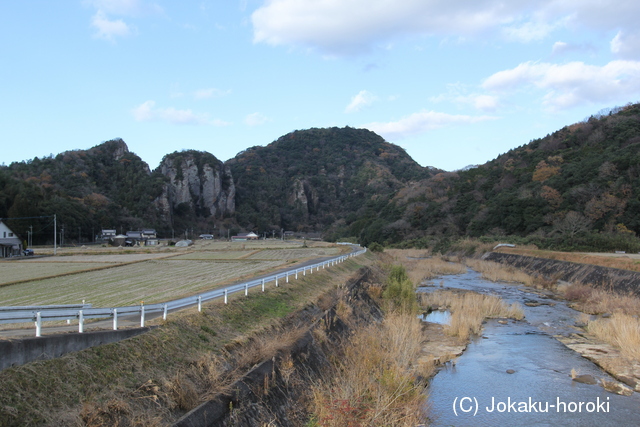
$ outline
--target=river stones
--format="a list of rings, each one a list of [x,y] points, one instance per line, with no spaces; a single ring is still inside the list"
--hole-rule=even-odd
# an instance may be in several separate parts
[[[592,385],[597,384],[598,381],[591,375],[585,374],[581,375],[578,375],[573,378],[573,382],[574,381],[581,383]]]
[[[516,371],[512,369],[507,369],[506,372],[508,374],[514,374]]]

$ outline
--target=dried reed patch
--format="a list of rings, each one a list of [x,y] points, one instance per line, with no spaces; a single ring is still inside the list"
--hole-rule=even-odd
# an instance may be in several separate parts
[[[524,313],[519,304],[515,303],[509,305],[499,298],[494,296],[478,294],[473,292],[438,291],[430,293],[420,294],[420,302],[423,307],[447,307],[452,313],[450,325],[445,325],[444,329],[446,334],[457,337],[462,341],[466,341],[472,335],[479,334],[482,328],[482,323],[485,318],[495,318],[502,317],[520,320],[524,318]]]
[[[470,268],[481,273],[483,278],[495,282],[521,283],[527,286],[535,286],[537,283],[535,278],[514,267],[492,262],[466,258],[464,263]]]
[[[613,314],[610,318],[601,318],[589,322],[587,327],[588,331],[600,339],[620,349],[623,355],[632,360],[640,363],[640,319],[627,314],[618,312]]]
[[[466,267],[458,262],[452,262],[440,256],[430,256],[428,251],[422,250],[410,250],[390,249],[386,251],[392,258],[394,262],[402,264],[406,269],[411,281],[418,284],[427,279],[431,279],[442,275],[463,274],[467,271]]]
[[[496,251],[506,253],[565,261],[584,264],[590,264],[605,267],[615,268],[640,272],[640,261],[635,254],[612,254],[604,253],[600,254],[594,253],[566,252],[560,252],[543,250],[539,250],[532,248],[522,247],[516,248],[501,248]]]
[[[433,366],[419,366],[415,363],[420,352],[423,336],[420,322],[413,314],[392,312],[379,324],[369,325],[356,331],[345,347],[343,357],[334,361],[334,368],[330,378],[313,386],[312,412],[314,412],[316,425],[327,426],[372,426],[376,425],[415,426],[423,422],[421,412],[427,396],[423,393],[424,384],[416,380],[417,376],[427,377],[431,375]]]
[[[563,294],[566,299],[573,302],[573,308],[586,313],[593,314],[613,313],[618,312],[629,315],[640,315],[640,298],[632,294],[622,294],[604,289],[597,288],[584,284],[575,283],[568,286],[563,289]]]

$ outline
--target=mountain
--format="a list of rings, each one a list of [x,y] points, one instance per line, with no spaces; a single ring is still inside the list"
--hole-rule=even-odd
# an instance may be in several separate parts
[[[390,143],[371,131],[346,127],[342,128],[314,129],[296,131],[283,136],[265,147],[253,147],[242,152],[227,162],[230,168],[236,184],[236,218],[239,223],[251,229],[267,230],[326,231],[329,227],[338,225],[349,217],[361,216],[377,205],[385,205],[395,192],[411,181],[427,178],[433,175],[432,171],[417,164],[402,148]]]
[[[36,217],[57,214],[60,227],[66,229],[66,236],[76,241],[89,241],[101,228],[138,229],[148,224],[153,225],[161,223],[161,216],[152,202],[160,195],[164,178],[156,172],[151,173],[147,164],[129,150],[122,139],[115,139],[86,150],[76,150],[64,152],[54,157],[37,158],[24,162],[14,162],[10,166],[0,168],[0,216],[9,218],[28,217],[34,219],[9,221],[12,227],[19,235],[26,236],[26,230],[33,226],[35,242],[39,242],[37,231],[48,227],[53,219]]]
[[[640,232],[640,104],[630,104],[604,115],[594,116],[512,150],[485,164],[471,169],[437,174],[431,178],[406,186],[395,195],[393,201],[402,213],[398,219],[410,224],[410,235],[393,235],[389,242],[398,242],[405,239],[422,239],[426,241],[435,236],[491,236],[504,239],[504,236],[516,236],[543,247],[621,249],[634,239],[628,238]]]
[[[157,170],[165,179],[161,194],[153,202],[160,212],[165,224],[170,224],[172,228],[181,230],[191,228],[196,224],[198,228],[208,230],[214,229],[217,221],[232,217],[235,213],[235,185],[229,167],[209,153],[191,150],[166,154]]]
[[[0,167],[0,218],[47,216],[56,213],[68,240],[87,240],[103,227],[125,230],[154,226],[163,237],[190,231],[223,235],[243,229],[260,233],[285,230],[320,233],[327,239],[355,238],[363,244],[430,246],[465,236],[567,249],[640,251],[640,240],[635,237],[640,231],[640,104],[631,104],[594,116],[512,150],[487,163],[452,172],[418,165],[404,150],[366,129],[342,128],[311,129],[292,132],[267,145],[251,147],[224,163],[209,153],[190,150],[167,154],[154,172],[118,138],[86,150],[77,150]],[[42,231],[51,226],[49,217],[8,222],[22,237],[33,226],[35,243],[48,240]]]

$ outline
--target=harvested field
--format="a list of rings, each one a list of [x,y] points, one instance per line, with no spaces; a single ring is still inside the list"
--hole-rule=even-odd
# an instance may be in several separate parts
[[[279,249],[263,250],[253,254],[248,257],[250,259],[279,259],[286,260],[312,258],[337,255],[341,252],[339,248],[299,248],[295,249]]]
[[[240,259],[245,258],[256,251],[247,250],[249,251],[201,251],[184,254],[176,256],[171,259],[175,260],[225,260]]]
[[[98,268],[108,267],[110,264],[97,262],[73,263],[50,263],[28,262],[8,262],[1,264],[0,285],[22,281],[61,275]],[[0,305],[4,305],[1,298],[0,299]]]
[[[90,255],[84,254],[63,256],[59,257],[55,256],[20,260],[18,263],[25,263],[29,264],[34,263],[108,263],[117,264],[164,258],[175,256],[177,255],[175,253],[167,252],[162,252],[158,253],[134,253],[112,254],[100,254]]]
[[[212,262],[193,260],[150,260],[120,267],[22,283],[0,288],[0,305],[34,305],[79,303],[84,300],[98,307],[135,305],[143,301],[147,303],[161,302],[213,289],[222,284],[245,276],[269,270],[281,265],[286,261],[276,260],[272,261],[222,262]]]

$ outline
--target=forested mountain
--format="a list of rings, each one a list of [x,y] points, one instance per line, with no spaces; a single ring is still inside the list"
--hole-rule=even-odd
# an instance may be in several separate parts
[[[236,184],[236,219],[241,225],[262,230],[326,231],[333,226],[339,225],[346,219],[365,215],[369,209],[377,209],[386,205],[395,192],[412,180],[424,179],[433,175],[433,170],[419,166],[402,148],[387,142],[370,130],[347,128],[314,129],[292,132],[265,147],[254,147],[240,153],[228,163]]]
[[[514,149],[483,165],[465,171],[440,173],[429,179],[408,185],[397,193],[392,203],[396,205],[395,215],[379,216],[386,224],[375,241],[398,242],[410,239],[427,241],[435,236],[515,236],[538,245],[565,248],[586,248],[607,250],[628,248],[635,251],[637,240],[629,238],[640,232],[640,103],[615,109],[609,114],[595,116]],[[377,228],[373,222],[366,227]]]
[[[164,177],[157,172],[151,173],[147,164],[129,150],[121,139],[109,141],[88,150],[75,150],[45,158],[13,163],[9,166],[0,168],[0,217],[9,218],[34,217],[57,215],[60,227],[66,230],[65,236],[71,241],[90,241],[99,228],[137,229],[147,224],[159,224],[160,215],[152,201],[161,194]],[[8,222],[14,231],[26,238],[26,231],[32,225],[34,233],[34,243],[43,243],[53,235],[41,231],[50,227],[53,218],[35,218],[27,220],[16,220]]]
[[[548,247],[640,250],[635,234],[640,233],[640,103],[592,117],[510,151],[485,164],[453,173],[419,165],[401,148],[364,129],[343,128],[311,129],[292,132],[265,146],[251,147],[224,164],[209,153],[190,150],[168,154],[154,172],[118,138],[87,150],[70,151],[51,157],[16,163],[0,168],[0,218],[32,217],[56,213],[70,234],[87,240],[103,226],[120,230],[154,227],[165,236],[192,228],[196,232],[223,230],[267,232],[284,230],[320,232],[328,239],[353,238],[364,244],[429,245],[462,236],[529,242]],[[24,237],[28,225],[46,228],[49,218],[34,224],[32,220],[9,222]]]

